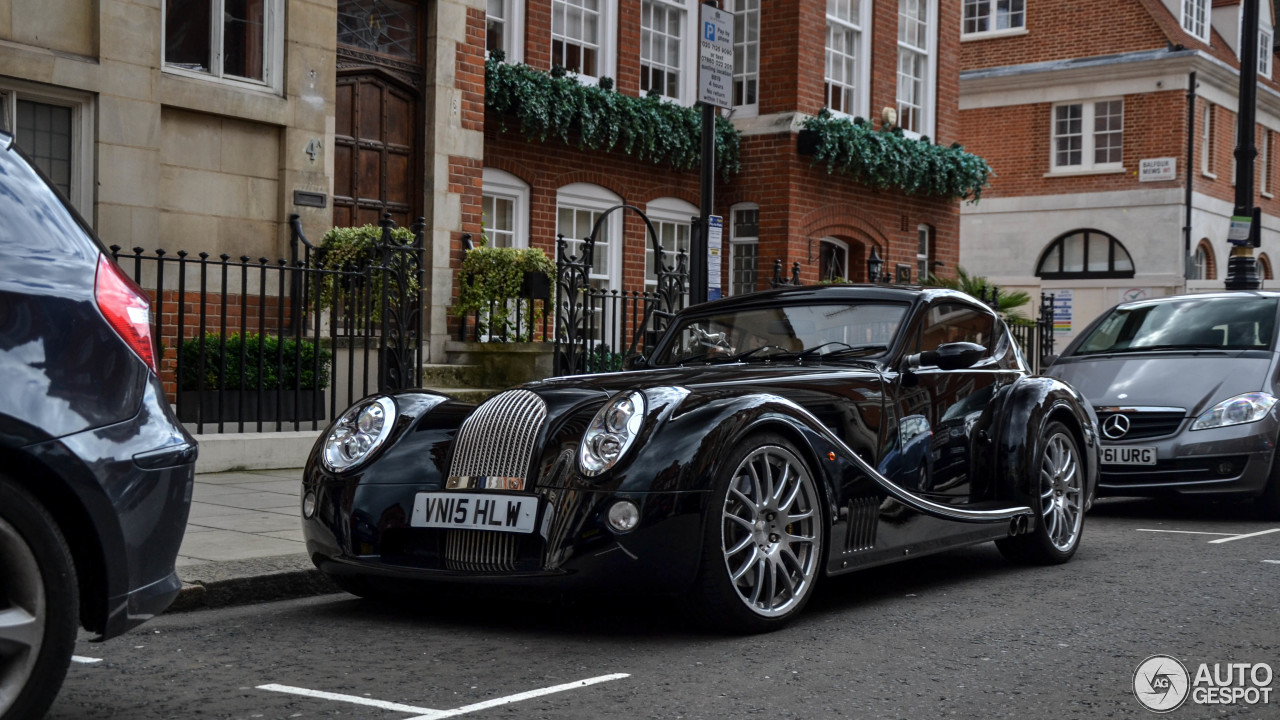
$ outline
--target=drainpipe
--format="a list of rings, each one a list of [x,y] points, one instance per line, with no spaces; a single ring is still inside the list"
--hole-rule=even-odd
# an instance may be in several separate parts
[[[1197,82],[1197,73],[1193,70],[1189,76],[1189,83],[1187,93],[1187,131],[1186,160],[1184,174],[1184,203],[1185,221],[1183,229],[1184,239],[1184,292],[1188,291],[1188,282],[1192,277],[1194,266],[1192,252],[1192,210],[1195,146]]]

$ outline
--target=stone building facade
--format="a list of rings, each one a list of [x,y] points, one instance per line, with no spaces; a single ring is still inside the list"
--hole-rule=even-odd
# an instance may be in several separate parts
[[[1058,2],[977,2],[961,31],[960,120],[962,140],[990,163],[996,175],[980,203],[962,208],[960,265],[986,276],[1000,287],[1054,293],[1060,305],[1056,319],[1060,340],[1067,340],[1108,307],[1123,300],[1223,287],[1229,246],[1226,240],[1234,199],[1241,0],[1062,0]],[[1272,259],[1280,252],[1280,202],[1276,198],[1275,144],[1280,132],[1280,84],[1274,71],[1272,2],[1260,1],[1260,46],[1256,136],[1255,199],[1263,214],[1259,269],[1266,288],[1273,285]]]

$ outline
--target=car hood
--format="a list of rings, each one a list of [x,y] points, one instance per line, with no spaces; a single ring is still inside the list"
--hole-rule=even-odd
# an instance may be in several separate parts
[[[563,376],[527,384],[522,387],[542,395],[553,394],[569,390],[595,390],[611,394],[625,390],[667,386],[678,386],[693,389],[710,388],[723,385],[767,385],[773,382],[803,381],[806,376],[818,375],[829,376],[835,373],[848,373],[874,376],[879,374],[872,366],[852,364],[826,364],[798,365],[793,362],[780,362],[679,367],[585,375]]]
[[[1234,354],[1215,353],[1199,355],[1135,355],[1061,359],[1043,373],[1061,379],[1076,388],[1094,407],[1115,406],[1182,407],[1191,415],[1198,415],[1222,400],[1244,393],[1262,390],[1271,391],[1265,380],[1272,360],[1268,357],[1244,357]]]

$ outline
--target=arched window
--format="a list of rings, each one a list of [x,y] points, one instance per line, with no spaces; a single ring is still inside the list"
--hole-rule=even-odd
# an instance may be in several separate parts
[[[581,251],[582,239],[589,235],[595,223],[606,210],[621,203],[621,197],[603,187],[586,183],[573,183],[557,190],[557,220],[556,233],[565,236],[568,254],[577,256]],[[619,249],[622,236],[622,211],[610,215],[602,226],[596,240],[590,277],[592,285],[601,289],[619,289],[621,285],[621,253]]]
[[[1274,279],[1273,276],[1272,266],[1268,256],[1266,253],[1262,253],[1257,257],[1258,271],[1259,275],[1265,280],[1270,280]]]
[[[1193,262],[1191,279],[1198,280],[1216,280],[1216,262],[1212,247],[1208,239],[1202,239],[1197,246],[1193,254],[1192,262]]]
[[[1083,229],[1070,232],[1054,240],[1043,253],[1037,266],[1036,275],[1043,279],[1111,278],[1132,278],[1134,274],[1134,265],[1130,256],[1120,241],[1105,232],[1088,229]]]
[[[819,281],[826,282],[848,281],[848,268],[849,250],[847,242],[832,237],[825,237],[820,240],[819,267]]]
[[[645,206],[645,211],[658,235],[662,248],[664,265],[673,268],[677,265],[679,253],[684,253],[687,259],[690,249],[691,219],[698,214],[698,208],[687,202],[673,197],[663,197],[651,201]],[[653,257],[653,247],[646,228],[644,236],[644,273],[646,290],[656,289],[657,279]]]
[[[528,248],[529,220],[529,186],[517,177],[507,172],[493,168],[484,168],[482,178],[482,208],[485,233],[492,247]]]

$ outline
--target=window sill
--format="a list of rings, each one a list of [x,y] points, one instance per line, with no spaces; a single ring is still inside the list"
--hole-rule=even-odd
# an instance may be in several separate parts
[[[1127,172],[1124,167],[1107,167],[1103,168],[1078,169],[1066,170],[1052,170],[1044,174],[1043,177],[1048,178],[1085,176],[1115,174],[1123,174]]]
[[[163,72],[170,75],[214,84],[219,86],[279,97],[283,94],[270,84],[246,79],[238,79],[227,77],[219,77],[212,74],[195,70],[191,70],[171,65],[164,65]]]
[[[969,42],[985,40],[1020,36],[1029,34],[1029,31],[1024,27],[1022,28],[1014,28],[1003,30],[987,31],[961,35],[961,42]]]
[[[1260,191],[1260,195],[1265,198],[1269,199],[1273,199],[1275,197],[1274,194],[1266,191]]]
[[[1204,177],[1215,181],[1219,177],[1215,174],[1210,172],[1202,171],[1201,174]]]

